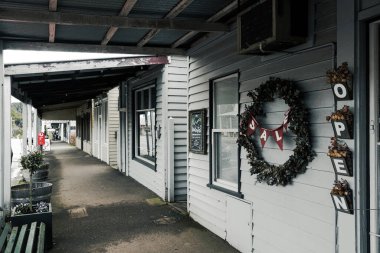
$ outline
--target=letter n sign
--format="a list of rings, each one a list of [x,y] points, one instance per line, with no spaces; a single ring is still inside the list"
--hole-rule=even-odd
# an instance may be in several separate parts
[[[353,210],[351,207],[349,201],[348,203],[348,199],[346,196],[342,196],[333,194],[331,194],[332,199],[336,210],[342,212],[350,214],[353,214]]]
[[[345,100],[351,100],[352,98],[351,90],[348,88],[347,84],[337,83],[336,84],[332,84],[332,87],[334,95],[336,99],[336,100],[340,101]]]
[[[331,157],[331,159],[334,169],[335,173],[339,175],[348,176],[352,176],[351,168],[348,165],[345,159],[343,158],[337,158]]]
[[[345,120],[335,120],[331,122],[333,126],[336,138],[337,137],[343,139],[351,139],[351,136],[349,131],[348,126]]]

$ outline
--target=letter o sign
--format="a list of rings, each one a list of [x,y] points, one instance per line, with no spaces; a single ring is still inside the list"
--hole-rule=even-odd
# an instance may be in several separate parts
[[[349,90],[348,89],[346,85],[339,83],[333,85],[333,91],[335,96],[337,100],[349,100],[350,98]]]

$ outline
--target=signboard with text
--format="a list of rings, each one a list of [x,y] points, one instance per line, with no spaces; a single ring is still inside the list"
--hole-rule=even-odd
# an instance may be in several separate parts
[[[45,134],[42,132],[41,131],[38,135],[38,145],[41,146],[45,145]]]

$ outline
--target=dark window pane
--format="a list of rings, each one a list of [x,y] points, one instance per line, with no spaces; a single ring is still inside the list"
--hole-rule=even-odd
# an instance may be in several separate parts
[[[156,106],[156,91],[155,87],[152,87],[151,90],[151,107],[149,108],[155,108]]]
[[[143,89],[143,109],[149,109],[150,107],[149,91],[149,89],[145,89],[144,91]]]
[[[224,79],[220,81],[216,81],[214,87],[214,93],[215,109],[214,107],[215,119],[214,126],[218,129],[229,129],[238,128],[238,116],[237,118],[238,110],[238,82],[237,77],[231,77],[233,78]]]
[[[154,112],[150,111],[146,112],[141,112],[137,114],[138,133],[137,138],[138,138],[137,145],[137,150],[138,156],[154,161],[155,155],[155,117]]]
[[[236,142],[238,135],[237,133],[233,133],[215,133],[216,155],[216,165],[217,163],[216,178],[221,179],[234,183],[238,182],[238,146]]]

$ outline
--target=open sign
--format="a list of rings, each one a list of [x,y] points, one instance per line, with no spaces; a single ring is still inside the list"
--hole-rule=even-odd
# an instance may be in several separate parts
[[[42,132],[41,131],[38,135],[38,145],[41,146],[45,145],[45,134]]]

